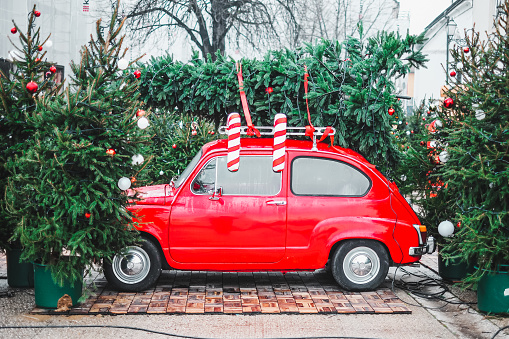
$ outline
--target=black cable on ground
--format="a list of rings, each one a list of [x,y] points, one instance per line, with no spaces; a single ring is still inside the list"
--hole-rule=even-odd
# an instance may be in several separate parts
[[[458,302],[444,297],[447,292],[451,293],[448,285],[444,282],[431,277],[422,272],[418,274],[410,272],[401,266],[397,266],[397,267],[392,280],[392,290],[395,294],[394,288],[396,287],[408,292],[418,297],[429,300],[437,300],[445,303],[444,305],[437,307],[432,307],[434,308],[414,304],[402,301],[409,305],[419,307],[430,309],[441,309],[449,304],[458,305],[466,305],[477,304],[473,302],[470,303],[462,301]],[[409,282],[404,280],[405,277],[409,277],[412,276],[422,279],[421,280]],[[396,280],[396,274],[399,268],[404,274],[399,280]],[[432,288],[439,289],[433,292],[428,290]]]
[[[506,326],[501,328],[490,338],[493,339],[502,331],[509,328],[509,326]]]
[[[38,328],[41,329],[45,329],[72,328],[103,328],[126,329],[140,331],[157,334],[174,337],[192,339],[212,339],[210,338],[206,338],[190,336],[174,334],[170,333],[157,331],[135,327],[128,326],[106,325],[51,325],[41,326],[36,325],[34,326],[0,326],[0,329],[34,329]],[[375,338],[359,337],[337,336],[329,337],[331,336],[320,336],[318,337],[294,337],[290,338],[286,337],[282,338],[270,338],[273,339],[377,339]]]

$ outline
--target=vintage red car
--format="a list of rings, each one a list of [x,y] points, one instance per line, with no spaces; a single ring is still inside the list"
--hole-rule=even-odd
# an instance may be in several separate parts
[[[339,285],[345,289],[355,291],[374,290],[384,281],[390,265],[410,264],[419,260],[422,254],[435,249],[427,237],[426,227],[420,224],[419,219],[393,183],[389,182],[375,167],[354,151],[319,143],[315,149],[311,141],[286,140],[285,169],[279,173],[272,170],[272,138],[242,138],[239,170],[231,173],[227,168],[227,140],[218,140],[204,145],[177,180],[167,185],[148,186],[138,189],[141,198],[131,208],[143,241],[140,246],[133,246],[104,264],[106,278],[117,289],[131,291],[144,290],[156,283],[163,269],[214,271],[292,271],[321,269],[327,265]]]

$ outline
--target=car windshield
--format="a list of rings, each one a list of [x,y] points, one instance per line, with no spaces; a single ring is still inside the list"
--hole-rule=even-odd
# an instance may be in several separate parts
[[[202,156],[203,151],[200,149],[182,173],[177,179],[175,182],[175,188],[176,188],[180,187],[185,180],[196,166]]]

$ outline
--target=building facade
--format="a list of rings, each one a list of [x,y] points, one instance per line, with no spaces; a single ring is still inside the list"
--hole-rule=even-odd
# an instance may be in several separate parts
[[[425,29],[426,42],[423,46],[423,53],[427,55],[429,60],[426,64],[427,68],[415,70],[413,101],[415,108],[424,100],[432,99],[438,103],[442,98],[442,88],[447,85],[450,72],[455,70],[460,76],[461,72],[460,65],[447,65],[447,60],[452,61],[448,51],[456,46],[461,47],[465,44],[465,33],[469,34],[473,28],[480,33],[481,40],[486,40],[486,34],[494,32],[494,20],[500,15],[499,6],[503,2],[500,0],[456,0],[430,23]]]

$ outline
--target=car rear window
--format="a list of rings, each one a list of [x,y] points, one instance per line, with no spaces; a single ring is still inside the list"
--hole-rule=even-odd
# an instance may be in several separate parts
[[[293,194],[298,195],[325,196],[346,196],[353,197],[365,195],[369,190],[371,186],[371,182],[368,176],[358,169],[346,163],[337,160],[315,157],[298,157],[292,161],[291,176],[291,189]]]

